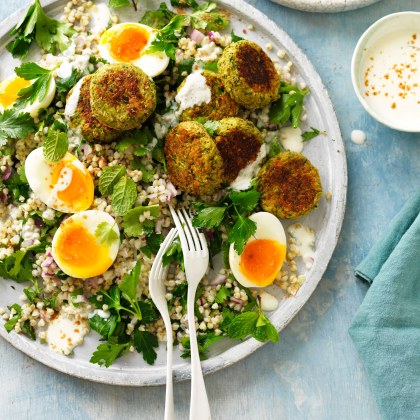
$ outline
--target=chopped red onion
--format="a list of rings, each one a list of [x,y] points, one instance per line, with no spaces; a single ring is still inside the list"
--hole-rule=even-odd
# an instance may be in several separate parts
[[[216,42],[214,35],[214,32],[213,31],[209,31],[208,33],[208,37],[210,40],[211,41]]]
[[[34,223],[36,227],[41,228],[45,226],[45,223],[41,220],[37,218],[34,218]]]
[[[92,151],[92,147],[88,144],[84,144],[82,145],[81,145],[80,149],[81,149],[85,157],[87,157]]]
[[[47,257],[45,261],[41,264],[41,267],[49,267],[54,263],[54,259],[51,257]]]
[[[212,286],[216,286],[222,284],[226,281],[227,277],[224,275],[218,275],[211,283]]]
[[[230,300],[235,303],[242,305],[244,304],[244,301],[240,299],[233,297],[231,297]]]
[[[2,190],[1,195],[1,200],[3,204],[6,204],[8,199],[7,193],[6,195]]]
[[[5,180],[7,180],[10,176],[12,172],[12,170],[10,166],[8,166],[5,171],[2,175],[2,179]]]
[[[197,45],[201,45],[201,43],[203,40],[205,36],[204,34],[199,31],[195,29],[194,28],[191,32],[190,37],[191,40],[195,42],[196,42]]]

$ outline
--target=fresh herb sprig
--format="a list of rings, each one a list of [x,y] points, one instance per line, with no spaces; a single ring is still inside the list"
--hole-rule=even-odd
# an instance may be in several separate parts
[[[137,262],[131,273],[125,276],[124,278],[118,285],[114,285],[109,291],[102,291],[88,300],[100,309],[104,303],[108,305],[109,316],[105,318],[96,314],[88,320],[91,328],[100,334],[107,343],[99,345],[91,357],[90,362],[109,367],[114,361],[125,353],[131,345],[140,353],[142,353],[144,359],[148,364],[153,364],[157,356],[155,349],[158,345],[157,339],[155,335],[147,331],[139,331],[137,328],[132,335],[127,333],[127,325],[130,321],[129,315],[135,316],[142,325],[154,322],[158,318],[158,314],[152,303],[147,300],[138,300],[137,295],[137,287],[140,279],[141,267],[139,262]]]
[[[16,75],[26,80],[35,81],[28,86],[22,89],[18,93],[19,97],[16,105],[23,105],[33,104],[35,101],[42,102],[45,98],[48,92],[50,84],[52,83],[54,69],[50,70],[43,68],[37,64],[32,62],[22,63],[21,67],[16,67],[15,70]]]
[[[193,204],[196,210],[195,216],[193,220],[193,226],[210,229],[219,228],[222,224],[228,232],[228,242],[234,245],[234,249],[238,254],[242,253],[247,241],[256,231],[256,223],[249,219],[246,215],[257,207],[259,202],[260,194],[255,188],[245,191],[232,191],[215,206],[209,206],[208,204],[197,202]]]
[[[282,81],[279,89],[280,95],[280,99],[272,104],[270,109],[269,116],[270,120],[273,124],[277,124],[283,126],[290,121],[291,125],[295,128],[299,127],[301,123],[301,115],[303,111],[303,105],[304,97],[311,91],[308,89],[300,90],[297,86],[288,84]]]
[[[12,36],[16,36],[6,47],[12,54],[14,58],[22,59],[26,56],[33,41],[37,42],[38,46],[46,51],[55,55],[58,50],[65,51],[71,43],[70,39],[76,31],[67,23],[58,21],[47,16],[42,7],[39,0],[35,0],[28,10],[24,17],[11,32]]]
[[[22,112],[15,108],[11,108],[6,110],[2,113],[0,113],[0,146],[5,146],[9,138],[12,139],[25,138],[31,133],[36,131],[35,123],[33,119],[29,113]]]

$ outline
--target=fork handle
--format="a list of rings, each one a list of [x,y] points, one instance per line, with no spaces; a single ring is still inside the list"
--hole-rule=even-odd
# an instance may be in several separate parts
[[[174,409],[173,386],[173,374],[172,370],[173,360],[173,345],[172,326],[170,320],[169,315],[163,317],[166,331],[167,343],[167,361],[166,384],[165,411],[164,420],[174,420]]]
[[[191,370],[191,395],[190,416],[190,420],[210,420],[211,416],[209,404],[206,390],[201,367],[199,355],[195,325],[195,312],[194,314],[196,288],[188,286],[187,309],[188,323],[190,335]]]

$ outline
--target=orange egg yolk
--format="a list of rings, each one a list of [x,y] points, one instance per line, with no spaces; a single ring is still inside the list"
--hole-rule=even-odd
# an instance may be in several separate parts
[[[7,108],[13,104],[17,100],[18,96],[18,92],[22,89],[30,85],[31,81],[18,77],[16,77],[7,84],[0,94],[0,104],[3,108]]]
[[[84,172],[78,167],[73,164],[71,160],[62,160],[55,164],[53,170],[51,180],[52,184],[49,188],[53,189],[60,181],[65,182],[66,175],[71,176],[71,180],[65,189],[61,189],[57,191],[57,196],[60,201],[68,206],[75,212],[86,210],[91,206],[94,196],[94,184],[92,178],[88,172]]]
[[[133,25],[126,25],[115,33],[110,34],[109,38],[103,40],[109,44],[109,52],[113,58],[121,62],[130,62],[139,58],[146,45],[148,44],[149,38],[149,32],[144,28]]]
[[[285,245],[279,243],[278,241],[266,239],[258,239],[247,243],[240,257],[240,270],[247,278],[251,282],[261,287],[266,286],[272,283],[280,270],[285,258],[286,253],[286,249]]]
[[[99,244],[93,234],[91,234],[85,226],[78,221],[69,220],[62,224],[60,234],[55,245],[55,254],[60,266],[65,273],[73,277],[80,278],[88,278],[97,276],[103,273],[112,265],[113,261],[109,255],[109,248]]]

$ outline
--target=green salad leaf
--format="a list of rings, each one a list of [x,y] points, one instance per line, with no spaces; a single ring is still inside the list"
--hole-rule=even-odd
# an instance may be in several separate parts
[[[114,230],[115,222],[112,226],[110,223],[106,222],[101,222],[101,224],[100,222],[95,230],[95,234],[94,235],[97,240],[100,244],[109,245],[113,244],[114,242],[118,240],[119,236]]]
[[[128,211],[123,217],[123,224],[124,232],[127,236],[134,237],[140,236],[146,233],[151,233],[154,228],[155,224],[155,220],[146,219],[141,223],[139,219],[141,215],[148,211],[153,218],[157,218],[160,214],[160,210],[159,205],[152,205],[148,206],[138,206]]]
[[[233,29],[232,28],[231,34],[231,38],[233,43],[236,42],[243,40],[245,39],[239,36],[234,33]]]
[[[171,0],[171,5],[174,7],[190,7],[194,9],[199,7],[199,4],[194,0]]]
[[[29,134],[36,131],[35,123],[32,117],[27,113],[21,112],[14,108],[5,110],[3,113],[0,113],[0,146],[4,146],[7,142],[8,137],[12,139],[25,138]]]
[[[112,195],[111,200],[111,204],[114,211],[117,215],[122,216],[124,215],[132,208],[136,201],[137,197],[137,190],[135,182],[130,178],[123,176],[119,180],[114,186]]]
[[[4,324],[5,330],[9,333],[13,330],[16,325],[18,321],[22,316],[22,311],[21,306],[17,304],[12,304],[14,305],[8,306],[9,311],[10,310],[14,309],[16,313]]]
[[[270,108],[269,117],[272,123],[283,126],[290,121],[292,126],[296,128],[300,126],[301,122],[300,118],[303,110],[303,104],[304,98],[310,91],[309,89],[299,90],[297,86],[293,85],[289,85],[282,81],[279,90],[281,96],[279,100],[273,103]]]
[[[247,241],[256,231],[257,226],[255,222],[248,218],[238,214],[238,218],[232,229],[230,231],[228,235],[228,241],[234,244],[234,248],[237,253],[240,254],[243,252],[245,245]]]
[[[137,329],[134,334],[134,346],[138,353],[142,353],[144,359],[148,364],[152,365],[155,361],[157,357],[157,352],[153,349],[159,346],[157,338],[155,335],[147,331],[140,331]]]
[[[270,147],[268,154],[268,158],[274,157],[275,156],[281,152],[283,151],[283,147],[280,144],[276,138],[271,144]]]
[[[114,165],[116,166],[106,166],[102,171],[101,175],[100,175],[98,184],[99,190],[102,195],[108,195],[112,194],[114,186],[120,179],[120,178],[126,174],[126,168],[122,166]]]
[[[35,40],[40,48],[42,48],[46,51],[55,55],[58,50],[65,51],[71,43],[70,39],[76,31],[67,23],[58,21],[47,16],[42,7],[39,0],[35,0],[33,4],[29,7],[25,16],[16,26],[12,31],[11,35],[17,35],[7,46],[8,51],[11,52],[14,58],[22,59],[26,56],[33,41]]]
[[[311,127],[311,130],[306,132],[302,133],[303,142],[306,142],[316,137],[321,134],[326,134],[326,131],[322,132],[319,130],[313,127]]]
[[[115,344],[111,343],[107,343],[105,344],[100,344],[95,351],[90,359],[90,362],[98,364],[98,365],[108,367],[112,365],[116,359],[122,356],[128,349],[130,343]]]
[[[82,76],[82,72],[80,70],[73,68],[70,76],[66,78],[57,78],[56,81],[56,86],[58,93],[67,94],[76,84]]]
[[[225,216],[226,211],[228,207],[208,207],[203,209],[194,217],[193,222],[193,226],[199,227],[212,228],[220,226]]]
[[[167,5],[165,3],[161,2],[159,7],[160,8],[154,11],[147,11],[144,15],[140,22],[141,23],[157,29],[161,29],[170,22],[170,20],[176,15],[172,11],[168,9]]]
[[[52,162],[56,162],[62,159],[66,155],[69,146],[67,133],[56,129],[52,126],[48,131],[47,137],[45,138],[43,146],[43,150],[44,156],[46,160]]]

